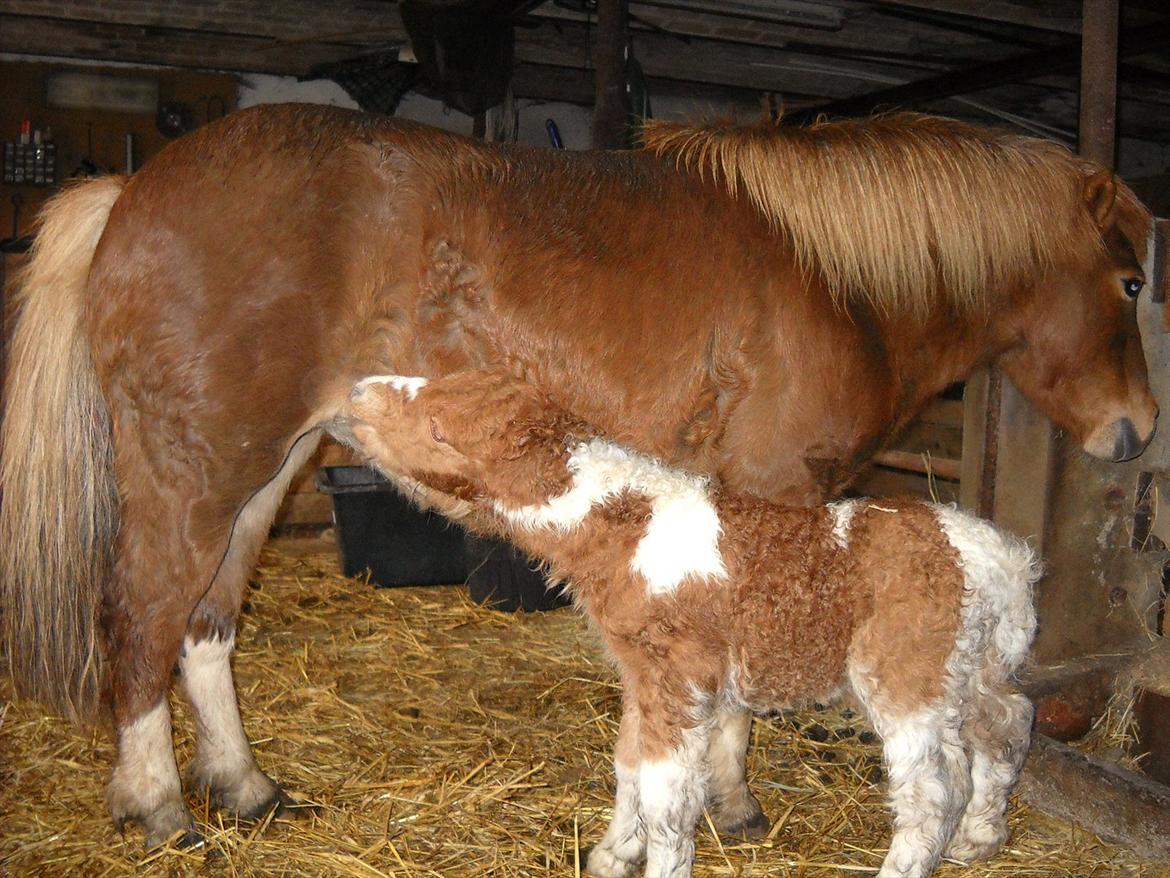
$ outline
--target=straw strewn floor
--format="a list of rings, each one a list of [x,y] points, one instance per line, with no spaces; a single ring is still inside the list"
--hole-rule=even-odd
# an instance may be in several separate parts
[[[208,851],[188,853],[167,849],[144,856],[140,832],[115,833],[101,797],[113,750],[103,734],[74,727],[0,694],[0,875],[374,876],[572,876],[577,872],[579,847],[598,840],[608,818],[611,748],[620,707],[617,683],[581,619],[569,611],[534,616],[497,614],[469,604],[460,588],[375,590],[340,576],[332,555],[289,556],[276,546],[267,550],[250,592],[235,664],[247,723],[262,765],[312,809],[264,827],[240,826],[194,802],[209,837]],[[776,826],[764,844],[737,844],[715,838],[709,826],[700,826],[696,876],[820,876],[874,873],[888,841],[875,742],[846,712],[826,711],[758,721],[749,765],[754,786]],[[970,868],[944,863],[941,876],[1165,876],[1170,867],[1142,864],[1084,833],[1017,808],[1011,847],[995,861]],[[176,721],[181,762],[191,755],[190,720],[180,705]]]

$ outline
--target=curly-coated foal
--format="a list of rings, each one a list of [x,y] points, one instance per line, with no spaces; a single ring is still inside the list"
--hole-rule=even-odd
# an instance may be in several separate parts
[[[1029,647],[1036,626],[1030,591],[1039,569],[1031,551],[985,522],[947,506],[922,502],[850,500],[816,508],[788,508],[746,496],[725,495],[707,481],[606,441],[528,385],[497,374],[470,371],[432,382],[393,376],[367,378],[353,390],[350,427],[373,463],[406,484],[459,499],[480,527],[493,527],[547,564],[551,577],[566,581],[575,601],[588,615],[620,669],[625,695],[616,758],[617,793],[612,823],[586,862],[589,873],[604,878],[632,875],[644,860],[647,877],[690,875],[694,828],[707,796],[717,796],[726,776],[742,777],[742,765],[717,746],[721,720],[852,692],[882,738],[895,831],[879,876],[928,876],[942,854],[964,860],[992,855],[1007,837],[1006,806],[1028,744],[1032,706],[1009,682]]]

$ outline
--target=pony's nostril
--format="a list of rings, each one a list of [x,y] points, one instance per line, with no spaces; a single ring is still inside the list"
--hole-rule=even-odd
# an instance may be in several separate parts
[[[1135,426],[1129,418],[1123,418],[1114,424],[1116,430],[1113,453],[1113,460],[1118,462],[1130,459],[1137,456],[1144,449],[1145,444],[1139,436]]]

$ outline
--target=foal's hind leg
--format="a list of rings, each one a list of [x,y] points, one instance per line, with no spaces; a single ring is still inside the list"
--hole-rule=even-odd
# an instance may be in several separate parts
[[[970,714],[964,720],[961,733],[971,753],[972,795],[954,836],[946,850],[947,856],[967,862],[991,857],[1000,849],[1009,834],[1006,814],[1009,794],[1018,777],[1028,749],[1033,711],[1032,705],[1025,696],[1001,683],[978,691],[969,708]]]
[[[883,742],[883,749],[889,780],[889,798],[894,817],[894,831],[887,854],[878,873],[879,878],[926,878],[933,870],[953,834],[970,796],[970,771],[967,756],[961,741],[956,712],[940,702],[909,713],[881,708],[880,697],[863,699]]]
[[[254,566],[280,502],[293,475],[315,450],[320,435],[315,431],[302,437],[294,446],[278,474],[248,501],[235,520],[229,545],[210,588],[196,606],[183,645],[180,668],[184,691],[194,710],[197,728],[196,753],[188,772],[192,786],[209,792],[212,802],[247,819],[256,819],[289,802],[278,784],[260,770],[253,755],[240,716],[230,663],[238,614],[247,577]]]
[[[745,776],[745,760],[750,737],[752,718],[750,711],[726,710],[718,713],[712,728],[709,749],[710,775],[708,801],[713,822],[717,830],[725,835],[752,838],[763,838],[767,833],[771,825],[758,801],[748,788]]]

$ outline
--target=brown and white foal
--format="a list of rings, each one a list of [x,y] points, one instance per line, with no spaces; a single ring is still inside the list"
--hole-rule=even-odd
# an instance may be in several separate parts
[[[602,439],[529,386],[496,373],[466,372],[436,381],[380,375],[358,383],[351,400],[351,429],[374,464],[424,496],[455,498],[477,526],[494,528],[546,563],[551,579],[563,580],[597,629],[620,670],[625,694],[615,761],[617,791],[612,823],[587,860],[587,872],[602,878],[633,875],[644,860],[647,877],[690,875],[694,828],[708,796],[742,778],[742,764],[716,745],[722,723],[749,710],[766,711],[850,693],[862,704],[883,742],[895,832],[878,876],[927,876],[943,854],[965,861],[993,854],[1007,837],[1006,804],[1028,745],[1032,708],[1009,680],[1029,649],[1036,624],[1030,594],[1039,568],[1029,548],[953,507],[922,502],[849,500],[817,508],[790,508],[723,493],[707,481]]]

